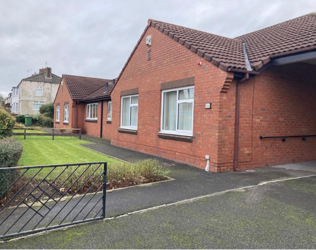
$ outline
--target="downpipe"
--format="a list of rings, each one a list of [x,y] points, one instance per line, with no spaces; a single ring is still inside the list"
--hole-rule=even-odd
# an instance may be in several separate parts
[[[205,171],[209,172],[210,163],[210,159],[209,155],[205,155],[205,158],[207,163],[205,169]]]

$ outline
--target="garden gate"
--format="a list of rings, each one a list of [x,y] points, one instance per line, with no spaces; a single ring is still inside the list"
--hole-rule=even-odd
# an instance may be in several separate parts
[[[40,166],[24,167],[0,168],[0,238],[4,238],[56,228],[105,218],[106,196],[106,186],[107,162],[93,162],[91,163],[84,163]]]

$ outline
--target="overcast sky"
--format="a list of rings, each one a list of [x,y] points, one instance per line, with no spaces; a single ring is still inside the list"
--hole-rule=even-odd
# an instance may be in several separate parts
[[[79,0],[0,0],[0,94],[7,96],[12,86],[16,86],[22,79],[44,67],[46,63],[52,68],[54,75],[68,74],[111,79],[117,77],[147,24],[148,19],[154,19],[192,28],[232,38],[259,29],[312,12],[316,10],[316,0],[196,0]]]

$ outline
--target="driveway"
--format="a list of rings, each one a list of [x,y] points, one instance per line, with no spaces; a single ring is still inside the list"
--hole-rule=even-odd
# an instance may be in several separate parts
[[[181,204],[176,204],[126,216],[119,217],[115,219],[87,224],[70,228],[66,230],[49,232],[42,235],[34,236],[21,240],[0,244],[0,248],[288,248],[316,248],[316,242],[316,188],[316,177],[310,177],[293,180],[275,182],[212,196]]]

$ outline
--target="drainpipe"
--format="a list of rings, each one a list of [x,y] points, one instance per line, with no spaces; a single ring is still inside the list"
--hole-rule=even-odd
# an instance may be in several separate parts
[[[235,116],[235,130],[234,151],[233,170],[236,171],[237,171],[238,167],[238,158],[239,140],[239,129],[240,111],[240,84],[248,79],[249,79],[249,73],[246,73],[244,77],[240,81],[236,82],[236,97]]]
[[[103,123],[103,99],[101,102],[101,110],[100,125],[100,138],[102,138],[103,130],[103,125],[102,127]]]
[[[209,172],[209,168],[210,164],[209,166],[210,160],[210,159],[209,155],[205,155],[205,160],[206,158],[207,164],[205,170],[205,171]]]

